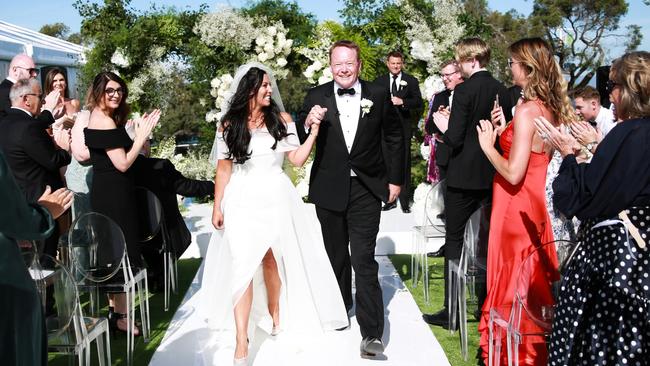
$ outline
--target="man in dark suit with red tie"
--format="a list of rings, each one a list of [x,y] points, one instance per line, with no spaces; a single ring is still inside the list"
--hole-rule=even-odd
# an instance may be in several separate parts
[[[389,73],[377,77],[374,82],[387,90],[391,97],[387,114],[388,118],[397,118],[402,127],[404,136],[405,147],[404,151],[405,167],[404,185],[401,188],[399,199],[402,210],[405,214],[410,212],[411,170],[411,158],[410,143],[412,136],[412,129],[417,123],[422,114],[423,108],[423,101],[419,86],[419,82],[416,78],[402,70],[404,61],[404,57],[402,53],[397,51],[393,51],[388,54],[386,63]],[[386,203],[382,209],[386,211],[396,207],[396,202]]]

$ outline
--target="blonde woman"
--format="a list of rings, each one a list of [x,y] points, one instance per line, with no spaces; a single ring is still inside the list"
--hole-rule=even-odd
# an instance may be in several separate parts
[[[589,164],[578,164],[572,148],[575,141],[571,136],[556,129],[546,120],[538,119],[536,123],[541,133],[548,135],[550,141],[564,158],[554,185],[554,205],[569,218],[575,216],[582,220],[579,236],[581,246],[567,269],[562,282],[554,319],[549,352],[549,365],[646,365],[650,357],[650,252],[648,248],[650,219],[650,52],[641,51],[626,54],[614,62],[609,75],[608,88],[619,122],[603,139]]]
[[[547,168],[553,152],[552,146],[536,133],[534,118],[543,117],[557,125],[574,120],[561,71],[553,56],[550,46],[540,37],[518,40],[509,47],[510,58],[508,62],[512,71],[513,83],[523,88],[523,99],[517,107],[512,121],[508,124],[503,117],[495,129],[490,121],[482,120],[477,128],[480,146],[497,173],[494,178],[492,211],[488,246],[487,273],[487,297],[483,305],[479,328],[481,335],[482,356],[486,359],[488,352],[488,318],[491,307],[510,309],[517,280],[518,270],[525,258],[539,246],[553,240],[553,233],[545,202],[545,185]],[[546,365],[547,355],[544,338],[525,337],[520,347],[519,360],[522,365]],[[553,298],[549,287],[544,285],[534,288],[536,299],[542,303],[553,304]],[[531,321],[522,318],[522,326],[532,329],[537,326]],[[554,246],[549,246],[548,258],[556,259]],[[495,140],[500,133],[499,144],[504,154],[495,149]]]

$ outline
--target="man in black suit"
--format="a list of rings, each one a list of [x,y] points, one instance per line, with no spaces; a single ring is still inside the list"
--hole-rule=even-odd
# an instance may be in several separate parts
[[[168,159],[148,158],[143,156],[139,156],[131,169],[134,173],[136,185],[144,187],[154,193],[161,202],[164,213],[164,218],[168,236],[168,242],[171,246],[176,257],[180,257],[191,243],[191,235],[179,210],[176,195],[179,194],[186,197],[204,197],[214,193],[214,182],[197,180],[187,178],[180,173]],[[148,272],[154,281],[161,282],[163,257],[161,252],[162,246],[161,232],[141,248],[141,252],[147,263]],[[154,289],[159,283],[150,283]]]
[[[356,315],[362,333],[361,354],[368,356],[381,354],[384,348],[381,340],[384,326],[384,316],[382,296],[378,278],[378,265],[374,258],[376,239],[378,233],[382,202],[392,202],[398,197],[404,177],[403,154],[404,145],[402,129],[397,120],[384,118],[389,97],[385,89],[358,79],[361,64],[359,47],[351,41],[337,41],[330,49],[330,66],[334,80],[309,90],[299,115],[298,130],[300,139],[304,141],[312,124],[320,124],[314,161],[310,177],[309,200],[316,205],[316,210],[322,229],[325,247],[339,284],[344,302],[349,311],[352,307],[351,265],[355,272],[356,286]],[[391,160],[385,163],[382,153],[382,137]]]
[[[17,54],[11,61],[9,67],[7,78],[0,83],[0,118],[4,117],[8,112],[12,105],[9,96],[11,88],[17,80],[37,77],[39,73],[39,69],[37,69],[33,60],[31,57],[25,54]]]
[[[455,57],[465,82],[456,86],[449,121],[438,120],[436,124],[443,134],[442,139],[452,150],[447,173],[447,193],[445,197],[446,223],[444,277],[445,275],[445,289],[449,286],[448,270],[450,261],[460,259],[462,248],[465,225],[471,215],[484,202],[491,199],[491,189],[494,173],[494,169],[480,148],[476,127],[481,119],[490,120],[495,98],[499,95],[507,121],[511,119],[511,109],[507,88],[493,77],[485,68],[490,59],[490,50],[486,43],[477,38],[468,38],[460,41],[456,46]],[[423,315],[425,321],[430,324],[448,326],[447,289],[445,291],[444,307],[440,312],[431,315],[427,314]],[[479,290],[479,307],[485,295]]]
[[[378,77],[373,81],[389,92],[391,97],[387,114],[388,118],[397,118],[402,126],[405,144],[404,154],[405,164],[405,170],[404,184],[401,188],[399,199],[403,213],[410,213],[411,174],[411,158],[410,143],[412,136],[412,131],[413,125],[417,123],[423,111],[423,102],[419,86],[419,81],[413,76],[402,71],[404,57],[402,53],[397,51],[393,51],[388,54],[386,63],[389,73]],[[396,207],[396,202],[386,203],[382,209],[386,211]],[[390,160],[386,156],[384,160]]]
[[[458,65],[455,60],[448,60],[442,63],[440,74],[446,89],[432,96],[428,113],[425,122],[425,129],[428,134],[436,137],[435,142],[435,162],[439,170],[441,180],[445,179],[451,153],[451,149],[442,140],[442,133],[435,123],[433,118],[443,118],[448,120],[453,100],[454,91],[455,87],[464,81]]]
[[[58,100],[58,96],[51,94],[45,99],[44,109],[41,113],[41,100],[42,94],[39,82],[33,78],[17,80],[11,89],[10,94],[12,105],[2,123],[3,133],[0,134],[0,145],[16,181],[25,195],[28,202],[36,202],[49,184],[53,191],[64,186],[58,169],[70,163],[71,158],[68,152],[70,141],[70,134],[59,134],[56,144],[45,130],[48,121],[55,122],[50,111],[55,107]],[[58,236],[58,224],[54,233],[45,242],[44,253],[52,256],[56,255]],[[46,122],[35,118],[40,113]]]

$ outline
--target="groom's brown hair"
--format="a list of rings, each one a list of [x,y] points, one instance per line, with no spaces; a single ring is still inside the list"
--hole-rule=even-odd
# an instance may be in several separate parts
[[[337,41],[333,44],[332,45],[329,50],[329,57],[331,62],[331,56],[334,49],[338,47],[343,47],[355,50],[357,55],[357,61],[360,61],[360,48],[355,42],[348,40],[341,40]]]

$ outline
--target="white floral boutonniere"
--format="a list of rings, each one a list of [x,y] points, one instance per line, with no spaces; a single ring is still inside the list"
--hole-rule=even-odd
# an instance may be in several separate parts
[[[400,81],[400,86],[404,87],[404,86],[408,85],[407,81],[403,80]]]
[[[373,107],[373,103],[371,100],[364,98],[362,98],[360,103],[362,114],[362,118],[368,113],[370,112],[372,105]]]

